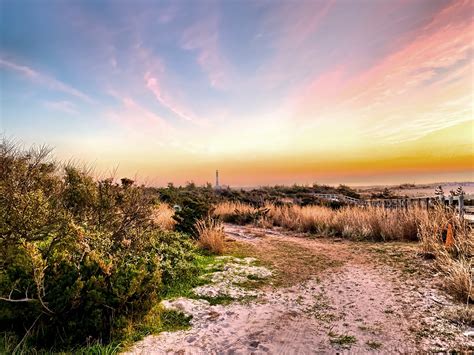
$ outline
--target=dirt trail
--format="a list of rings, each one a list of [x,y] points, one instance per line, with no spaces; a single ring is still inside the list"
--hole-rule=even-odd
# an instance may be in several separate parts
[[[474,348],[474,339],[463,335],[464,329],[442,317],[445,312],[457,307],[440,291],[433,284],[429,276],[412,269],[420,265],[412,264],[414,251],[412,246],[386,244],[365,244],[325,239],[312,239],[305,237],[296,237],[283,232],[252,227],[226,226],[228,237],[251,249],[258,258],[269,264],[280,277],[277,281],[279,288],[268,285],[264,288],[257,299],[250,302],[211,306],[207,301],[182,299],[174,302],[174,307],[193,315],[192,328],[188,330],[150,336],[137,343],[130,352],[135,354],[168,353],[194,354],[201,353],[264,353],[287,354],[388,352],[393,353],[411,353],[419,351],[430,351]]]

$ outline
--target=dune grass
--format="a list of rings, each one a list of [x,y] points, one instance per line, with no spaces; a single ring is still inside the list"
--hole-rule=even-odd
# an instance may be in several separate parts
[[[316,205],[306,206],[291,205],[287,206],[278,206],[267,204],[267,213],[253,223],[266,227],[281,227],[285,229],[300,232],[318,234],[324,236],[337,236],[353,240],[386,242],[395,241],[419,241],[420,254],[435,259],[436,268],[444,274],[445,289],[456,298],[461,301],[468,303],[474,302],[474,264],[473,260],[474,250],[474,238],[473,229],[453,211],[440,206],[428,211],[417,207],[413,207],[406,209],[388,209],[381,207],[347,207],[336,209]],[[231,216],[245,211],[245,213],[257,210],[251,206],[233,203],[223,203],[216,207],[215,214],[224,220],[235,220]]]
[[[468,303],[474,302],[474,265],[473,261],[474,253],[474,234],[472,228],[455,214],[441,208],[437,208],[430,213],[430,217],[424,220],[419,223],[418,234],[420,241],[421,253],[427,257],[434,258],[438,269],[445,275],[444,281],[446,289],[454,296],[461,301]],[[448,237],[449,232],[452,236],[452,241],[448,244],[444,242]]]
[[[214,218],[208,217],[209,218],[202,219],[196,222],[195,227],[198,237],[198,243],[200,247],[211,252],[215,254],[222,254],[224,250],[224,246],[225,236],[224,230],[222,222]]]
[[[419,221],[427,218],[427,212],[419,208],[411,208],[406,210],[398,209],[388,209],[381,207],[346,207],[336,210],[328,207],[315,205],[305,206],[292,205],[288,206],[277,206],[269,204],[265,206],[265,212],[257,222],[266,227],[276,226],[295,231],[302,232],[317,233],[331,236],[335,235],[355,240],[388,241],[408,241],[417,239],[417,230]],[[241,203],[231,203],[227,202],[218,205],[214,213],[225,221],[232,221],[235,214],[254,212],[258,209]]]

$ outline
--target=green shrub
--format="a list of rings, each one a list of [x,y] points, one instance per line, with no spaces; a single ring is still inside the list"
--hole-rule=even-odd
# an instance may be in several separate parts
[[[207,185],[203,187],[198,187],[193,183],[189,183],[184,187],[175,188],[171,183],[166,189],[159,189],[162,200],[176,206],[178,206],[173,218],[176,222],[175,229],[176,231],[185,233],[196,239],[197,235],[194,226],[197,221],[206,217],[212,213],[213,207],[215,200],[215,194],[211,185]]]
[[[113,339],[120,339],[128,325],[145,314],[158,300],[166,285],[181,277],[187,277],[194,272],[194,249],[187,236],[158,230],[151,219],[152,201],[143,188],[135,186],[131,180],[123,179],[120,185],[108,179],[97,182],[85,172],[71,166],[60,169],[48,157],[49,150],[42,148],[23,151],[6,142],[1,143],[0,154],[0,331],[24,335],[26,329],[28,341],[44,347],[61,347],[76,344],[106,343]]]

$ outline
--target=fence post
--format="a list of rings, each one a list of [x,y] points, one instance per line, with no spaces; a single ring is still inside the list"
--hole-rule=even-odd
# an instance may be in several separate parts
[[[444,195],[439,195],[439,200],[441,205],[444,206],[445,202],[445,198]]]
[[[459,217],[462,218],[463,218],[464,214],[464,196],[465,195],[461,194],[459,196]]]

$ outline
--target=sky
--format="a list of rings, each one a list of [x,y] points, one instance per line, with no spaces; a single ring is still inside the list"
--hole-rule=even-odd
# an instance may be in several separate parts
[[[214,182],[215,169],[219,169],[221,183],[233,186],[308,183],[353,184],[419,183],[441,181],[474,181],[474,124],[473,107],[474,1],[405,0],[219,1],[174,1],[128,0],[106,1],[0,0],[0,131],[3,136],[25,145],[46,144],[54,148],[54,156],[63,161],[73,160],[93,167],[98,177],[112,174],[131,177],[143,183],[154,185]]]

